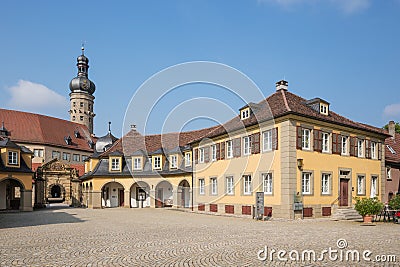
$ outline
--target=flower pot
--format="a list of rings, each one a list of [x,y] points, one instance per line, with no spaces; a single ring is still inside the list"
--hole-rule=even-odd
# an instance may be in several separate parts
[[[365,215],[363,218],[364,223],[372,223],[373,217],[373,215]]]

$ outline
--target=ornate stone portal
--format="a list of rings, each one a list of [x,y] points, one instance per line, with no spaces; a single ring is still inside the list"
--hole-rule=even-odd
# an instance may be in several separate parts
[[[78,178],[78,172],[76,169],[72,168],[66,164],[61,163],[58,159],[54,159],[40,166],[36,171],[35,188],[35,207],[43,207],[49,203],[65,203],[74,206],[80,206],[80,199],[82,194],[80,188],[80,184]]]

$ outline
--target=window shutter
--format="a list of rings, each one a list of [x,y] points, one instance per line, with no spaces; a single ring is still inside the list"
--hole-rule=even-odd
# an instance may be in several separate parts
[[[208,146],[206,147],[204,147],[204,162],[206,163],[210,162],[209,161],[210,156],[209,158],[210,147]]]
[[[321,152],[322,152],[322,132],[319,130],[315,130],[314,128],[313,133],[313,142],[314,148],[313,146],[314,151]]]
[[[379,143],[377,143],[378,149],[378,160],[381,160],[382,158],[382,145],[379,141]]]
[[[194,152],[195,164],[198,164],[198,149],[196,149],[198,148],[194,149]]]
[[[332,153],[335,154],[340,154],[341,152],[341,135],[334,133],[332,133]]]
[[[350,137],[350,156],[356,156],[357,154],[357,147],[356,149],[357,145],[356,147],[357,138],[353,137]]]
[[[225,142],[221,142],[220,145],[220,158],[221,160],[225,159]]]
[[[371,147],[370,149],[370,142],[369,140],[365,140],[365,157],[369,159],[371,158],[370,151]]]
[[[218,160],[222,159],[220,157],[220,143],[216,143],[218,144],[215,144],[216,148],[216,159]]]
[[[278,150],[278,128],[276,127],[272,129],[272,150]]]
[[[241,139],[240,137],[238,138],[233,139],[233,156],[236,157],[240,157],[241,155]]]
[[[252,134],[251,141],[252,139],[252,154],[256,154],[260,153],[260,134],[259,132],[257,133]]]
[[[297,149],[302,149],[302,128],[299,126],[297,126],[297,140],[296,145]]]

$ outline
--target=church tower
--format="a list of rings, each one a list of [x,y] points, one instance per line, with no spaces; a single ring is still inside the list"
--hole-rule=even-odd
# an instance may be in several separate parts
[[[94,101],[95,97],[92,95],[95,91],[95,84],[88,79],[88,70],[89,66],[88,64],[89,60],[84,54],[84,48],[82,45],[82,53],[77,59],[77,63],[78,73],[77,77],[72,79],[69,85],[71,93],[69,94],[70,98],[70,121],[85,125],[86,125],[90,132],[90,134],[93,134],[93,120],[95,115],[93,111],[94,107]]]

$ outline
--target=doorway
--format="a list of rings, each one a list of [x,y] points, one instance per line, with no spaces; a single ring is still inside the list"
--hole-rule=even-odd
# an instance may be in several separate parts
[[[349,179],[340,179],[340,189],[339,202],[339,206],[348,206],[349,189],[348,185],[349,183]]]
[[[119,189],[119,206],[122,207],[124,206],[124,189]]]

